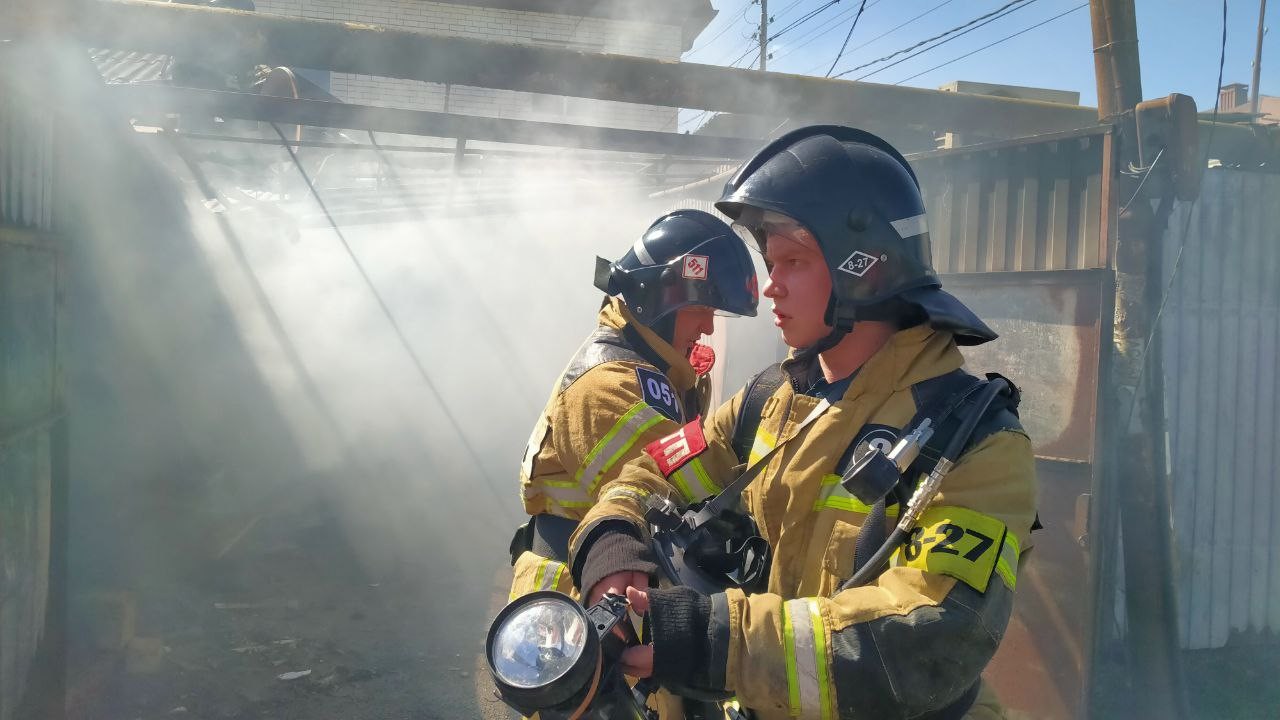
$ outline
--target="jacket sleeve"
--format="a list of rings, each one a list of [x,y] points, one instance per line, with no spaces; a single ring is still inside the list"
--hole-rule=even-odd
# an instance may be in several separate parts
[[[670,431],[682,433],[679,439],[669,435],[659,435],[658,440],[665,440],[669,447],[678,447],[682,442],[691,443],[689,456],[669,467],[666,475],[653,455],[641,450],[615,474],[600,484],[595,502],[570,540],[570,565],[577,575],[593,542],[601,535],[594,530],[607,524],[616,528],[622,522],[631,529],[634,536],[647,541],[648,532],[644,517],[647,498],[656,493],[682,506],[715,493],[730,480],[737,461],[730,446],[733,423],[741,397],[740,393],[723,405],[700,426],[694,423]]]
[[[634,363],[610,362],[593,368],[566,389],[551,411],[550,424],[553,429],[550,440],[565,470],[571,477],[550,488],[559,504],[568,507],[590,508],[597,502],[603,489],[616,477],[627,462],[642,454],[647,445],[678,430],[680,426],[658,407],[648,402],[640,386]]]
[[[711,596],[704,657],[711,659],[708,684],[734,692],[745,706],[808,718],[910,718],[948,706],[974,685],[999,644],[1011,613],[1019,550],[1027,538],[1034,515],[1035,489],[1034,462],[1028,438],[1018,431],[1002,431],[987,437],[963,456],[944,481],[943,489],[908,541],[894,553],[889,568],[872,584],[839,592],[830,597],[808,597],[786,600],[775,594],[745,595],[737,589]],[[840,522],[825,552],[852,557],[857,530]]]

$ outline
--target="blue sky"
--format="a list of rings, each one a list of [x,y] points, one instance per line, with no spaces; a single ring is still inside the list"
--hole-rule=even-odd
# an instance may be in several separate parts
[[[1083,0],[1029,0],[1009,15],[869,77],[865,81],[933,88],[955,79],[1080,91],[1082,105],[1097,105],[1089,13],[1086,6],[1007,41],[936,70],[930,68],[1087,3]],[[1222,27],[1220,0],[1136,0],[1144,97],[1155,98],[1178,92],[1192,96],[1201,110],[1213,107]],[[870,0],[834,73],[880,58],[1006,5],[1010,0]],[[787,26],[831,0],[768,0],[773,19],[770,70],[823,76],[834,60],[861,0],[840,0],[804,24],[782,33]],[[745,67],[756,56],[750,36],[759,20],[759,5],[746,0],[711,0],[719,14],[694,43],[684,61]],[[1227,48],[1223,82],[1250,83],[1259,7],[1259,0],[1231,0],[1228,7]],[[1261,85],[1263,94],[1280,96],[1280,60],[1274,35],[1269,33],[1264,41]],[[1280,21],[1280,3],[1273,1],[1267,19]],[[852,79],[881,68],[884,62],[848,75]],[[920,18],[896,30],[892,29],[921,14]]]

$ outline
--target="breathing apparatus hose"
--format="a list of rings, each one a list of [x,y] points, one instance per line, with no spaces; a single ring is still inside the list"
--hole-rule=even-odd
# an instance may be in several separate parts
[[[963,416],[958,430],[951,438],[933,469],[912,495],[902,512],[898,524],[887,539],[855,574],[839,587],[839,591],[861,586],[871,581],[881,573],[895,549],[903,543],[939,491],[942,481],[968,443],[978,423],[998,395],[1009,387],[1007,381],[997,376],[990,379],[978,394],[971,411]]]

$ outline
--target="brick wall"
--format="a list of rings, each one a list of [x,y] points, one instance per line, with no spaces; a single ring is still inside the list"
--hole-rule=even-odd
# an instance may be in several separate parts
[[[672,60],[680,58],[680,27],[598,18],[509,10],[413,0],[257,0],[256,7],[261,12],[310,18],[372,23],[391,27],[441,32],[466,37],[529,43]],[[329,92],[350,103],[512,118],[566,122],[637,129],[676,131],[676,109],[672,108],[518,92],[332,72]]]

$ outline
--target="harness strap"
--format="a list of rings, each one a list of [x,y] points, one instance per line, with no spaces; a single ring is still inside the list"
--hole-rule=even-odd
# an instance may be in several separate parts
[[[774,395],[784,382],[785,376],[780,363],[774,363],[755,375],[749,383],[735,423],[735,428],[731,444],[732,448],[740,463],[746,463],[762,418],[763,408],[768,399]]]

